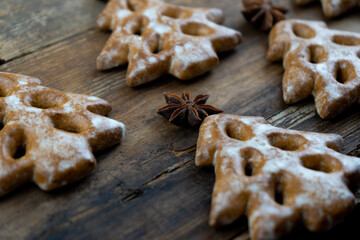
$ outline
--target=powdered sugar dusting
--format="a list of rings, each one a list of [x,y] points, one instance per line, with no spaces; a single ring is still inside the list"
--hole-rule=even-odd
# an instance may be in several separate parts
[[[120,19],[121,19],[125,18],[131,14],[131,11],[123,9],[119,9],[116,13],[116,16]]]
[[[327,147],[329,143],[339,146],[343,139],[338,135],[306,132],[277,128],[265,123],[264,119],[256,117],[244,117],[233,115],[219,114],[206,118],[200,129],[195,162],[199,166],[214,164],[216,171],[216,179],[213,196],[212,209],[210,216],[210,223],[214,225],[221,225],[231,223],[239,217],[236,212],[247,214],[252,236],[272,236],[277,238],[293,229],[299,221],[307,222],[307,227],[312,231],[318,231],[319,223],[326,224],[327,228],[332,226],[339,221],[337,211],[348,212],[354,205],[354,196],[347,186],[351,180],[346,178],[353,174],[360,175],[360,158],[346,156]],[[274,196],[275,186],[282,189],[283,203],[276,202]],[[245,167],[250,161],[252,165],[252,175],[245,175]],[[285,222],[288,224],[285,232],[278,232],[279,226]],[[248,135],[239,139],[230,138],[228,134],[231,125],[232,136]],[[312,164],[319,164],[320,170],[307,164],[306,159],[311,159]],[[317,215],[308,217],[305,213],[317,211]],[[331,210],[334,205],[339,209]],[[306,220],[311,217],[311,224]],[[241,200],[247,202],[236,203]],[[239,204],[244,207],[239,209]]]
[[[14,141],[14,137],[25,142],[26,152],[20,161],[14,161],[9,149],[13,145],[5,144],[2,149],[5,159],[0,159],[0,195],[5,194],[24,180],[33,181],[44,190],[49,190],[77,180],[93,169],[96,163],[91,151],[94,144],[105,145],[119,143],[125,132],[124,124],[89,111],[85,108],[90,105],[109,107],[107,102],[98,98],[94,97],[63,92],[41,86],[39,79],[8,73],[0,73],[1,78],[11,80],[16,86],[10,95],[0,99],[4,106],[4,127],[1,132],[0,138],[5,138],[4,142]],[[96,143],[90,141],[91,147],[88,141],[101,134],[106,139],[97,141],[109,141],[106,136],[114,142],[104,143],[100,142]],[[3,181],[8,182],[7,178],[11,179],[14,175],[18,176],[10,182],[13,186],[3,186]],[[40,92],[43,99],[35,104],[34,101]],[[22,176],[23,171],[26,176]],[[55,98],[51,96],[59,96]]]
[[[175,55],[183,61],[184,68],[187,68],[190,64],[203,61],[206,59],[207,59],[207,55],[202,54],[198,52],[199,47],[195,45],[191,42],[187,42],[184,46],[175,46]]]
[[[147,27],[152,29],[156,32],[162,35],[163,34],[168,33],[172,31],[172,28],[163,24],[161,24],[154,22],[150,22],[150,23]]]
[[[93,126],[97,129],[104,129],[109,130],[113,129],[113,131],[118,131],[119,127],[121,129],[122,135],[122,139],[125,135],[125,126],[123,123],[116,121],[112,119],[106,118],[100,116],[94,115],[91,120]]]
[[[270,59],[274,58],[282,49],[278,47],[280,43],[287,46],[284,52],[284,67],[286,71],[293,73],[284,76],[284,80],[287,84],[284,90],[284,98],[289,102],[293,103],[306,98],[309,91],[305,91],[301,88],[309,88],[313,87],[312,95],[315,96],[317,109],[321,118],[328,118],[340,113],[342,111],[334,112],[334,109],[338,109],[339,102],[341,101],[343,110],[360,100],[360,59],[357,55],[360,50],[360,34],[357,33],[328,29],[323,22],[300,20],[286,20],[277,24],[272,31],[272,36],[268,53]],[[355,94],[347,94],[357,89]],[[351,72],[351,74],[344,74],[343,71]],[[300,80],[306,84],[299,84]],[[339,78],[345,82],[340,82]],[[289,78],[296,78],[296,80]]]
[[[129,64],[126,83],[131,86],[139,85],[153,80],[157,78],[162,74],[170,73],[181,79],[186,80],[197,76],[211,69],[215,66],[213,59],[217,59],[216,52],[211,43],[216,42],[218,52],[229,50],[235,48],[241,41],[241,34],[234,30],[219,25],[207,19],[207,16],[212,15],[217,19],[222,19],[222,13],[220,9],[189,8],[168,4],[160,0],[133,0],[132,4],[136,10],[129,12],[125,3],[116,5],[109,2],[109,4],[101,14],[99,18],[106,16],[112,19],[121,19],[121,21],[112,21],[116,25],[108,29],[117,29],[113,33],[97,60],[97,67],[100,69],[107,69],[121,65],[126,63],[126,61],[115,61],[118,59],[127,59]],[[120,44],[125,49],[129,49],[129,51],[118,51],[111,53],[111,49],[118,49]],[[166,14],[167,10],[173,13]],[[152,47],[148,46],[151,41]],[[150,74],[143,74],[148,71]],[[139,52],[141,57],[137,57]],[[153,53],[154,50],[159,52]]]

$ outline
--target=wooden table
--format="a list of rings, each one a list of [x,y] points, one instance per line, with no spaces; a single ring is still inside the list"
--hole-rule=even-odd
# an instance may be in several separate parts
[[[97,16],[105,6],[105,2],[94,0],[0,0],[0,57],[7,61],[0,67],[0,71],[19,73],[40,78],[45,86],[73,92],[98,96],[110,102],[114,108],[109,117],[126,123],[127,131],[123,144],[95,154],[98,161],[98,168],[83,180],[51,192],[43,192],[33,184],[28,184],[0,199],[0,239],[248,239],[247,226],[245,217],[227,227],[215,230],[207,225],[214,179],[213,169],[195,167],[194,160],[198,131],[194,129],[180,128],[172,125],[155,113],[156,109],[164,105],[163,91],[180,94],[184,89],[195,94],[211,94],[208,103],[222,109],[226,113],[263,116],[276,126],[301,130],[340,134],[346,140],[342,153],[360,157],[360,117],[359,106],[354,106],[341,116],[331,120],[323,120],[316,114],[312,99],[290,106],[283,103],[281,87],[283,69],[281,63],[271,63],[265,59],[268,41],[267,34],[257,30],[247,23],[239,13],[242,6],[239,0],[168,0],[168,2],[197,7],[217,7],[223,9],[226,16],[225,25],[241,31],[245,40],[236,50],[220,55],[220,64],[212,71],[191,81],[180,81],[171,76],[165,76],[158,80],[137,88],[127,87],[125,83],[126,66],[103,72],[96,70],[95,60],[111,33],[98,32],[94,27]],[[312,234],[300,229],[291,239],[319,239],[325,237],[329,239],[351,239],[351,234],[358,232],[360,221],[360,210],[358,206],[346,220],[331,231],[319,234]],[[277,1],[289,8],[288,18],[314,19],[324,20],[319,3],[301,8],[293,5],[291,0]],[[360,32],[360,18],[359,9],[354,10],[345,17],[326,22],[332,28]]]

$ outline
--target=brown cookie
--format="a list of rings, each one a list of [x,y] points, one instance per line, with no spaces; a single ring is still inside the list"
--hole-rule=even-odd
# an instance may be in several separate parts
[[[125,132],[125,128],[122,123],[102,116],[111,111],[111,106],[105,101],[95,97],[64,92],[41,86],[39,79],[21,75],[8,73],[0,73],[0,118],[2,125],[0,135],[0,197],[27,182],[33,181],[43,190],[49,190],[57,188],[80,179],[89,173],[95,168],[96,164],[92,151],[100,150],[120,142]]]
[[[360,0],[320,0],[323,10],[325,16],[329,18],[331,18],[339,16],[343,14],[353,8],[360,5]],[[304,5],[313,2],[320,1],[318,0],[295,0],[295,3],[300,5]]]
[[[100,15],[97,21],[97,27],[102,30],[112,30],[113,32],[97,60],[98,69],[108,69],[129,63],[126,81],[129,86],[135,86],[152,81],[167,73],[171,74],[182,80],[191,79],[208,71],[215,67],[220,62],[216,53],[225,51],[235,48],[242,40],[241,34],[237,31],[218,25],[223,19],[222,11],[218,9],[196,8],[189,8],[168,4],[160,0],[110,0],[105,9]]]
[[[330,18],[339,16],[343,14],[353,8],[357,6],[360,6],[360,0],[320,0],[322,5],[323,11],[325,16]],[[303,5],[307,4],[311,2],[320,1],[318,0],[294,0],[296,4]]]
[[[219,114],[210,116],[205,119],[200,129],[195,162],[197,166],[205,166],[214,165],[216,176],[209,222],[211,226],[219,226],[229,224],[244,215],[248,217],[251,239],[276,239],[284,236],[293,230],[297,225],[301,224],[311,231],[317,232],[331,228],[352,210],[355,205],[355,197],[349,189],[350,185],[358,180],[360,176],[360,159],[338,153],[344,141],[339,135],[304,132],[278,128],[270,125],[261,117],[245,117],[234,115]]]
[[[306,98],[312,94],[315,100],[315,104],[318,114],[323,118],[331,118],[341,113],[355,103],[360,103],[360,34],[357,33],[328,29],[325,22],[300,20],[285,20],[275,25],[270,34],[267,58],[272,61],[278,61],[282,59],[285,70],[283,81],[283,96],[286,103],[290,104],[295,103]]]

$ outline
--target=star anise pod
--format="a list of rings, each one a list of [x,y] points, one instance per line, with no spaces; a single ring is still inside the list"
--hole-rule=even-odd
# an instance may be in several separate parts
[[[192,101],[190,92],[184,91],[181,97],[175,94],[164,93],[167,105],[157,110],[157,113],[169,120],[169,122],[174,124],[178,126],[187,125],[194,127],[199,126],[204,119],[209,115],[216,114],[223,111],[212,106],[205,104],[209,96],[210,95],[200,95],[196,96]]]
[[[287,11],[287,9],[281,6],[272,4],[271,0],[243,0],[244,9],[242,12],[247,21],[251,22],[257,26],[262,30],[267,31],[271,29],[276,22],[280,21],[285,19],[285,14]]]

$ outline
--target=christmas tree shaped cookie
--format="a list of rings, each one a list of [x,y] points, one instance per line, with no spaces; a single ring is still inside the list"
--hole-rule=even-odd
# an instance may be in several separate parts
[[[267,56],[269,60],[276,61],[283,59],[283,63],[285,70],[283,81],[283,96],[286,103],[290,104],[295,103],[312,95],[314,96],[316,109],[321,118],[331,118],[341,113],[355,103],[360,103],[360,34],[356,33],[336,30],[329,30],[324,22],[299,20],[285,20],[275,25],[270,34],[269,45]]]
[[[251,239],[274,239],[284,236],[294,229],[299,223],[311,231],[327,230],[337,223],[352,210],[355,204],[355,197],[348,187],[360,177],[360,159],[355,157],[347,156],[338,152],[342,145],[342,139],[339,135],[305,132],[283,129],[271,126],[263,118],[221,114],[209,116],[203,123],[200,129],[195,162],[199,166],[205,166],[214,165],[216,176],[209,222],[211,226],[219,226],[229,224],[245,214],[248,218]]]
[[[96,164],[92,151],[100,150],[120,142],[125,132],[124,124],[102,116],[111,111],[111,106],[105,101],[95,97],[64,92],[41,86],[38,79],[21,75],[6,73],[0,73],[0,116],[1,120],[0,143],[0,196],[27,182],[34,181],[42,190],[51,190],[75,181],[85,176],[95,168]]]
[[[336,17],[342,14],[355,7],[360,5],[360,0],[320,0],[322,5],[323,11],[326,17]],[[295,4],[303,5],[307,4],[311,2],[320,1],[318,0],[295,0]]]
[[[110,0],[106,7],[97,20],[97,27],[102,30],[112,30],[113,32],[97,60],[98,69],[108,69],[128,63],[127,82],[128,86],[135,86],[149,82],[167,73],[171,74],[182,80],[188,80],[204,73],[215,67],[220,62],[216,53],[225,51],[235,48],[242,40],[241,34],[237,31],[218,25],[223,19],[222,11],[218,9],[196,8],[189,8],[168,4],[160,0]]]

